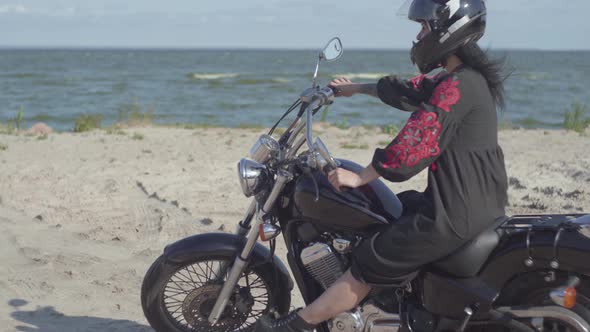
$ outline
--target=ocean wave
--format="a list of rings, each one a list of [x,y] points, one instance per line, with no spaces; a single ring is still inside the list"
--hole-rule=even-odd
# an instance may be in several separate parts
[[[247,85],[270,84],[285,84],[290,82],[290,80],[285,78],[281,78],[279,77],[277,78],[270,78],[258,79],[246,78],[237,80],[236,84]]]
[[[16,79],[25,78],[44,78],[48,76],[46,74],[36,73],[28,73],[24,72],[26,73],[8,73],[0,74],[0,77],[9,78],[18,78]]]
[[[382,77],[390,75],[389,73],[343,73],[341,74],[336,74],[332,75],[333,78],[346,77],[344,78],[353,79],[367,79],[374,80],[382,78]]]
[[[34,80],[30,83],[35,86],[59,87],[72,87],[76,86],[76,83],[71,79],[65,78],[61,79],[57,78],[48,78],[46,79],[42,79]]]
[[[522,73],[518,76],[520,76],[526,80],[532,81],[536,81],[547,80],[551,79],[551,75],[549,73],[545,72],[524,72],[526,73]]]
[[[285,84],[291,82],[291,80],[287,78],[283,77],[267,77],[261,78],[253,77],[249,77],[246,75],[235,73],[190,73],[186,75],[191,79],[199,81],[207,81],[211,84],[222,83],[219,81],[230,80],[236,84],[247,85],[270,84]]]
[[[229,78],[234,78],[238,76],[240,74],[236,73],[190,73],[186,76],[192,79],[199,80],[219,80]]]

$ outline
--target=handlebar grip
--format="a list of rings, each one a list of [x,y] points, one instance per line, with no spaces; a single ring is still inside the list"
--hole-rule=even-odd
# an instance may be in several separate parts
[[[339,88],[331,86],[326,86],[331,89],[334,94],[334,96],[338,96],[340,94],[341,90]]]
[[[334,165],[328,164],[323,167],[323,172],[327,174],[336,169],[337,167],[332,166]]]

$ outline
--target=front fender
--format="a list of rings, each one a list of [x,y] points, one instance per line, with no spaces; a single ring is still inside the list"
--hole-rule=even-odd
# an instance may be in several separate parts
[[[192,257],[207,255],[224,255],[235,257],[238,252],[242,250],[244,244],[245,238],[233,234],[221,233],[206,233],[188,237],[180,240],[165,247],[163,256],[166,261],[176,263],[180,263],[190,261]],[[258,265],[262,268],[272,269],[276,269],[280,285],[288,287],[289,292],[293,289],[294,284],[286,267],[278,257],[274,256],[269,261],[270,250],[259,243],[256,243],[249,258],[249,265]]]

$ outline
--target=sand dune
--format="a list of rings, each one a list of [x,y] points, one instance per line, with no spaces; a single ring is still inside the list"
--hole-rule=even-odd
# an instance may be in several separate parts
[[[0,276],[0,321],[1,331],[73,332],[78,331],[151,331],[141,311],[139,292],[144,273],[166,244],[191,234],[214,231],[232,231],[250,201],[243,197],[236,177],[235,164],[247,151],[262,130],[217,128],[193,130],[162,128],[137,128],[127,130],[127,135],[109,135],[104,132],[51,134],[45,139],[21,135],[0,135],[0,142],[7,148],[0,151],[0,245],[2,254]],[[590,137],[564,131],[512,130],[500,132],[501,143],[505,151],[510,181],[510,214],[537,213],[590,212],[590,157],[587,152]],[[391,138],[375,129],[361,128],[342,129],[318,126],[317,130],[335,156],[366,164],[371,160],[373,148]],[[394,191],[425,188],[425,177],[423,173],[405,184],[389,184]],[[293,305],[301,305],[301,299],[296,296]]]

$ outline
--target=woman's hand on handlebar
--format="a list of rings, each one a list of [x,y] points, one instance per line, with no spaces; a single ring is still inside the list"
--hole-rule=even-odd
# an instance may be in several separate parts
[[[336,97],[350,97],[358,92],[357,85],[350,80],[346,78],[336,78],[329,83],[328,86],[333,89],[334,93]]]

